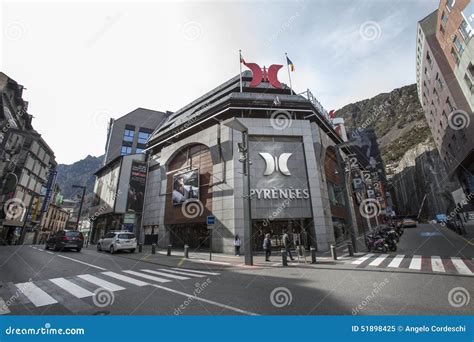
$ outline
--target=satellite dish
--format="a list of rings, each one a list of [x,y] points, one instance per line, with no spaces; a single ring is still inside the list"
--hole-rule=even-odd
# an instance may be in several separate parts
[[[16,174],[9,172],[5,177],[5,183],[3,189],[3,194],[6,194],[15,191],[15,189],[18,183],[18,179],[16,175]]]

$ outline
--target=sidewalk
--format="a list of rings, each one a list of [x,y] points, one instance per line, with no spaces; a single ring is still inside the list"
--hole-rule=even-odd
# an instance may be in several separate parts
[[[282,258],[280,252],[275,251],[270,258],[270,262],[265,261],[264,253],[258,253],[253,256],[253,266],[245,265],[245,260],[243,255],[237,256],[221,253],[212,253],[212,257],[209,261],[209,253],[201,251],[197,252],[190,251],[188,260],[184,256],[184,250],[171,250],[171,256],[167,256],[167,249],[156,248],[156,254],[151,253],[152,249],[151,246],[143,246],[142,252],[131,253],[123,252],[115,254],[116,256],[138,261],[151,263],[164,266],[173,267],[190,267],[198,269],[219,269],[223,270],[234,267],[245,268],[282,267]],[[316,257],[317,264],[311,264],[311,255],[306,255],[306,260],[302,257],[297,257],[296,253],[292,253],[295,261],[288,260],[288,265],[300,267],[333,266],[358,257],[366,253],[356,253],[352,258],[347,254],[347,250],[339,250],[338,261],[333,260],[329,252],[317,252]],[[95,246],[90,246],[86,249],[95,249]]]

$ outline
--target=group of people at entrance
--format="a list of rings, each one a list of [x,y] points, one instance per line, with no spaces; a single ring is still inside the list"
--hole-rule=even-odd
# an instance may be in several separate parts
[[[271,251],[272,245],[271,239],[271,235],[267,232],[263,241],[263,249],[265,253],[265,261],[270,262]],[[291,250],[292,243],[289,235],[287,230],[285,230],[282,239],[283,245],[286,253],[290,260],[294,260],[292,255]],[[241,241],[239,235],[236,235],[234,240],[235,254],[236,256],[240,256],[240,251]]]

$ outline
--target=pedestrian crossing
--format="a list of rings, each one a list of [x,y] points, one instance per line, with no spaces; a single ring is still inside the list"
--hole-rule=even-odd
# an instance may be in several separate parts
[[[400,255],[378,254],[368,253],[354,260],[348,262],[358,268],[385,268],[391,270],[403,270],[403,269],[415,271],[452,274],[474,276],[474,261],[457,257],[424,256],[418,255]]]
[[[82,274],[71,277],[60,277],[44,280],[2,284],[0,288],[0,315],[15,314],[15,307],[40,308],[61,304],[67,308],[73,306],[74,301],[79,301],[79,306],[83,308],[94,308],[88,303],[80,304],[80,300],[86,300],[94,297],[97,290],[104,289],[114,293],[134,287],[140,287],[177,281],[184,281],[221,275],[217,272],[203,271],[177,267],[177,268],[141,269],[137,270],[124,270],[116,272],[108,271],[91,274]]]

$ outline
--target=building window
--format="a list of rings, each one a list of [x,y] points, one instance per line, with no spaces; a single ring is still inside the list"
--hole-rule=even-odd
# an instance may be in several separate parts
[[[447,0],[446,3],[446,7],[449,13],[450,12],[451,12],[454,6],[456,0]]]
[[[471,63],[470,63],[467,69],[469,72],[471,78],[474,78],[474,65]]]
[[[447,107],[448,105],[449,111],[450,113],[454,111],[455,109],[455,107],[451,104],[449,96],[446,101]]]
[[[443,89],[444,85],[444,83],[440,75],[439,74],[438,72],[436,75],[436,80],[440,89]]]
[[[453,39],[453,43],[455,46],[459,54],[462,54],[463,50],[463,47],[461,42],[458,38],[457,35],[454,35]]]
[[[456,64],[458,65],[460,60],[459,57],[458,53],[453,49],[455,48],[451,48],[451,54]]]
[[[469,88],[471,93],[473,93],[474,91],[474,87],[473,83],[467,73],[466,73],[464,77],[464,79],[468,87]]]
[[[443,28],[443,32],[444,34],[444,29],[446,25],[448,18],[444,11],[442,12],[441,21],[441,27]]]
[[[144,151],[144,149],[138,148],[136,150],[137,155],[138,154],[145,152]]]
[[[131,154],[131,152],[132,148],[128,146],[122,146],[121,149],[121,155],[127,155]]]
[[[440,104],[440,101],[438,93],[436,89],[434,87],[433,92],[433,94],[438,105]]]
[[[141,144],[146,144],[148,140],[149,136],[150,138],[150,133],[139,131],[138,138],[138,143]]]
[[[470,33],[470,28],[466,21],[463,19],[459,27],[459,31],[464,40],[465,41],[467,41],[469,39],[471,32]]]
[[[431,68],[433,64],[433,62],[430,55],[429,51],[427,51],[427,58],[426,56],[429,65],[430,65]]]
[[[134,134],[134,130],[129,129],[125,129],[123,139],[123,141],[132,142],[133,142]]]

